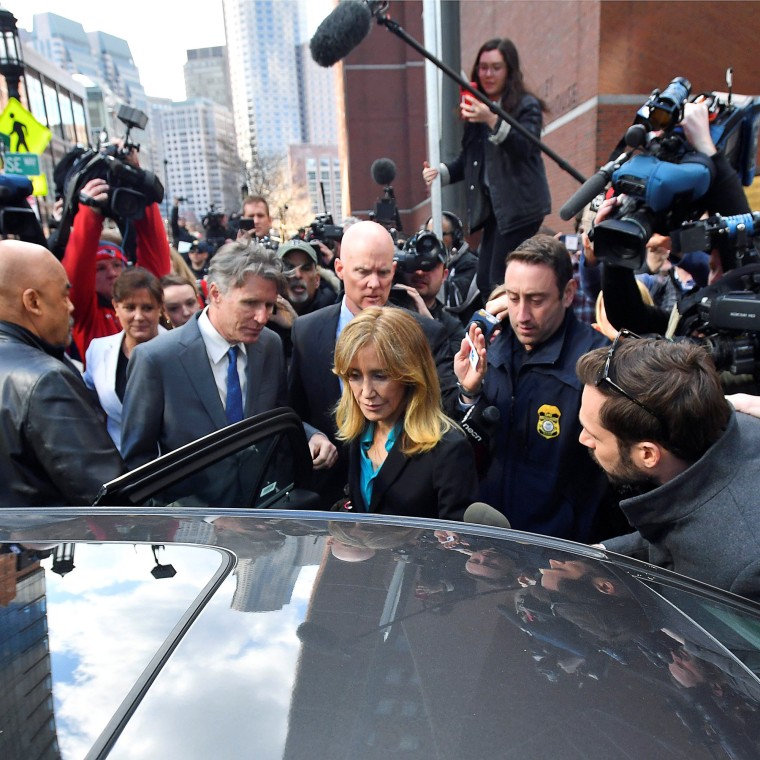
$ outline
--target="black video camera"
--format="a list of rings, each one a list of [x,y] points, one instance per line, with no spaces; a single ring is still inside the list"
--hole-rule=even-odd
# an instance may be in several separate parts
[[[417,271],[432,271],[437,265],[446,261],[446,251],[444,246],[434,233],[429,231],[421,231],[413,235],[404,243],[403,248],[395,253],[394,260],[397,265],[397,273],[412,274]]]
[[[343,229],[340,225],[335,225],[331,214],[318,214],[311,223],[306,234],[307,241],[319,241],[328,244],[342,240],[343,234]]]
[[[315,251],[320,262],[322,261],[322,252],[318,243],[322,243],[333,251],[335,247],[335,242],[341,242],[343,235],[343,229],[340,225],[335,225],[331,214],[325,213],[323,214],[318,214],[309,226],[305,234],[305,241],[311,244]]]
[[[703,297],[697,308],[697,324],[693,327],[704,336],[700,340],[710,354],[718,371],[726,370],[735,375],[753,375],[756,380],[760,379],[758,361],[760,354],[760,293],[749,291],[738,291],[719,294],[713,297]]]
[[[726,370],[736,375],[750,374],[760,381],[760,255],[756,243],[760,234],[760,212],[729,217],[716,216],[684,225],[679,236],[682,250],[709,250],[718,247],[725,262],[742,262],[742,267],[728,270],[720,280],[685,297],[678,305],[682,317],[678,333],[690,337],[694,336],[710,353],[718,370]]]
[[[683,252],[702,251],[708,253],[713,249],[719,249],[724,272],[760,261],[760,254],[755,244],[756,236],[760,235],[760,211],[751,213],[728,216],[717,214],[703,220],[685,223],[673,235],[674,248]]]
[[[5,237],[11,235],[24,241],[45,246],[46,242],[39,220],[27,201],[27,197],[32,194],[32,183],[26,176],[5,174],[0,176],[0,236]]]
[[[215,209],[215,204],[210,204],[209,212],[201,219],[205,232],[206,241],[214,252],[225,242],[228,237],[228,231],[224,223],[224,213]]]
[[[141,111],[122,105],[117,117],[128,127],[123,146],[107,145],[96,151],[79,147],[72,149],[59,164],[55,173],[56,185],[64,202],[61,223],[48,241],[49,249],[60,258],[64,254],[71,227],[80,202],[88,202],[80,193],[85,184],[95,178],[103,178],[110,187],[108,199],[100,210],[106,216],[115,220],[120,228],[128,221],[142,218],[146,207],[153,203],[162,203],[164,196],[163,185],[153,172],[131,166],[126,161],[133,150],[139,150],[139,145],[128,142],[131,128],[144,129],[149,117]]]

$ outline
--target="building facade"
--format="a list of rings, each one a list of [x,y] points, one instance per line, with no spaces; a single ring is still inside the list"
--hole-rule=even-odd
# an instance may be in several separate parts
[[[285,160],[289,145],[304,142],[300,103],[296,49],[299,37],[299,6],[296,0],[261,0],[252,3],[245,0],[223,0],[224,15],[233,103],[234,120],[240,156],[248,164],[252,163],[253,154],[258,153],[264,157],[273,156]]]
[[[211,208],[228,213],[240,209],[241,166],[236,151],[234,124],[230,111],[207,98],[195,98],[181,102],[152,100],[149,126],[158,138],[154,142],[157,160],[157,171],[164,179],[166,197],[164,210],[167,215],[173,197],[186,198],[183,209],[186,214],[201,219]]]
[[[231,110],[232,106],[232,100],[226,51],[226,47],[222,46],[211,47],[187,50],[187,61],[184,66],[184,76],[187,100],[199,97],[206,97]]]
[[[734,66],[734,92],[746,95],[760,94],[760,72],[754,62],[757,3],[727,1],[719,3],[588,0],[482,0],[477,3],[448,0],[440,4],[442,13],[454,14],[460,33],[460,64],[449,64],[468,76],[480,44],[495,37],[510,37],[517,46],[527,86],[546,102],[543,141],[584,176],[589,177],[605,162],[653,89],[664,89],[676,75],[691,80],[693,92],[725,90],[725,68]],[[429,194],[421,178],[422,163],[427,157],[425,86],[420,55],[382,28],[374,27],[366,39],[342,62],[342,85],[348,129],[341,142],[348,173],[344,185],[344,210],[364,216],[377,189],[369,176],[369,164],[381,155],[394,159],[399,170],[395,188],[405,228],[421,225],[430,213]],[[578,188],[580,183],[546,156],[544,160],[552,196],[552,212],[544,222],[557,231],[570,232],[573,224],[559,220],[558,210]],[[393,18],[412,36],[422,41],[422,1],[411,0],[393,5]],[[457,123],[457,92],[440,107],[440,120]],[[447,161],[455,157],[459,146],[452,142],[441,147],[441,159]],[[462,216],[462,206],[444,205]]]

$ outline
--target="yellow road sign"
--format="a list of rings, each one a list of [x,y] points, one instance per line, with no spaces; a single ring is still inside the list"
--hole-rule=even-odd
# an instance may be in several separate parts
[[[34,196],[46,196],[48,193],[48,187],[47,178],[45,174],[33,176],[28,177],[32,182]]]
[[[16,98],[10,98],[7,105],[0,116],[0,133],[8,136],[10,144],[10,151],[18,153],[23,152],[39,154],[43,152],[49,143],[52,135],[51,131],[37,120]]]

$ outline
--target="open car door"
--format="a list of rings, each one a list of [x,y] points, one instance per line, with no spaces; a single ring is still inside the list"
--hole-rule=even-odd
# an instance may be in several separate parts
[[[298,416],[289,408],[278,408],[228,426],[160,457],[104,485],[94,504],[98,506],[200,507],[219,508],[245,507],[264,508],[323,509],[330,506],[322,504],[317,494],[309,491],[312,469],[311,458],[302,424]]]

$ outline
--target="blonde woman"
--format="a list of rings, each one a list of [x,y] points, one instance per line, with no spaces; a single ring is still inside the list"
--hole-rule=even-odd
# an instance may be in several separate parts
[[[338,438],[349,443],[349,464],[348,501],[344,511],[365,512],[460,520],[467,506],[478,498],[478,488],[473,451],[464,434],[441,410],[440,389],[434,361],[424,334],[416,320],[402,309],[371,307],[364,310],[345,327],[336,344],[334,372],[342,379],[342,395],[336,410]]]

